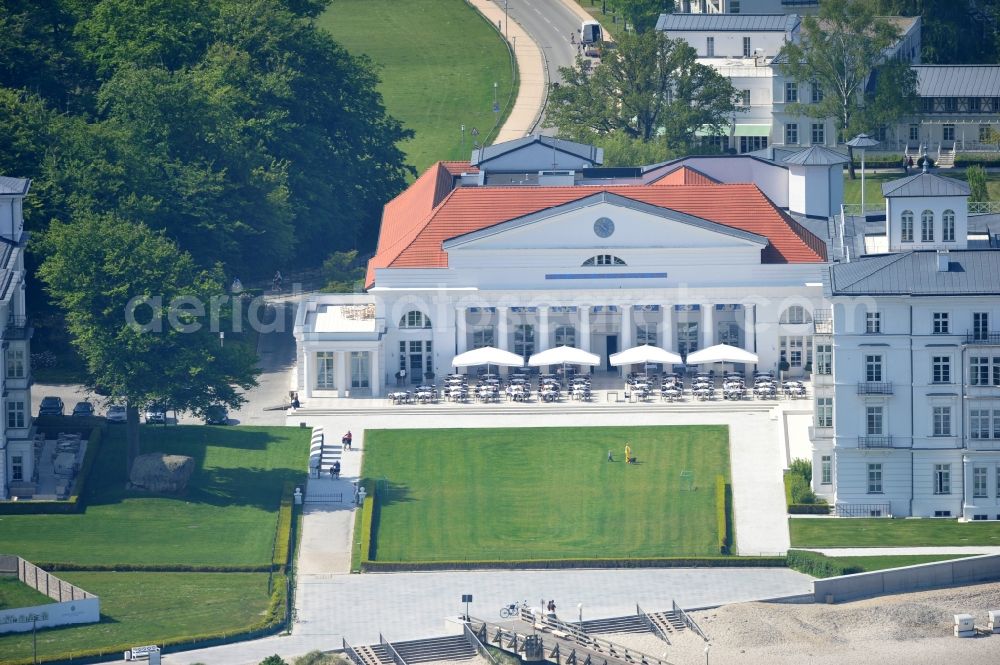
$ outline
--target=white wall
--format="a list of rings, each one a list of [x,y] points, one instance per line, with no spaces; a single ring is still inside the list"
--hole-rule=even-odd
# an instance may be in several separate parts
[[[742,59],[744,55],[743,42],[744,37],[749,37],[751,41],[751,54],[758,48],[764,49],[764,54],[767,58],[776,56],[785,43],[785,31],[684,31],[667,31],[663,33],[670,39],[683,39],[696,50],[699,57],[709,57],[707,50],[707,37],[714,37],[714,57],[732,57]]]
[[[514,171],[524,171],[528,173],[538,173],[540,164],[543,170],[577,170],[595,165],[588,160],[539,143],[534,143],[489,160],[479,166],[481,170]]]
[[[889,239],[890,251],[908,251],[916,249],[932,249],[936,248],[963,249],[967,247],[968,229],[968,199],[964,196],[939,196],[935,197],[891,197],[887,200]],[[943,243],[943,214],[945,210],[952,210],[955,214],[955,242]],[[934,228],[934,240],[930,242],[922,242],[921,226],[922,212],[929,209],[933,214]],[[904,243],[901,239],[901,216],[907,210],[913,212],[913,242]]]
[[[17,608],[0,611],[0,633],[25,632],[33,631],[33,625],[39,628],[47,628],[66,625],[100,622],[100,602],[98,597],[88,598],[49,604],[25,608]]]

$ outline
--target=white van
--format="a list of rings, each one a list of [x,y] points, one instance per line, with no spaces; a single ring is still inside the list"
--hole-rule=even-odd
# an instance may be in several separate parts
[[[595,21],[583,21],[581,28],[581,43],[585,45],[599,43],[604,40],[601,27],[599,23]]]

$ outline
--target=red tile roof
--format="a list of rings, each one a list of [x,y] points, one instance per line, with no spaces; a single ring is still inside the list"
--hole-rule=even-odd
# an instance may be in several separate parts
[[[669,174],[684,184],[667,184],[663,180],[651,185],[544,187],[522,186],[459,187],[448,193],[442,191],[447,176],[470,170],[439,162],[422,175],[413,185],[386,205],[376,255],[369,261],[366,288],[374,285],[375,268],[444,268],[449,264],[442,243],[446,240],[542,210],[574,201],[602,192],[608,192],[656,206],[681,212],[768,238],[769,244],[762,252],[762,263],[813,263],[826,261],[826,244],[779,209],[754,184],[727,184],[701,181],[709,177],[686,167]]]
[[[681,166],[658,178],[655,183],[661,185],[702,185],[719,184],[719,181],[695,169],[688,166]]]

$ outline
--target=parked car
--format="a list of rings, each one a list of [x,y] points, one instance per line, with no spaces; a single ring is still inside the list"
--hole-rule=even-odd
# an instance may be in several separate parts
[[[126,423],[127,419],[127,412],[126,407],[122,405],[113,404],[108,407],[106,415],[106,420],[108,423],[121,424]]]
[[[72,416],[79,417],[91,417],[95,415],[94,406],[88,401],[81,401],[75,405],[72,412]]]
[[[229,422],[229,416],[226,408],[222,405],[213,405],[206,408],[204,419],[206,424],[211,425],[227,425]]]
[[[146,422],[152,424],[162,424],[166,423],[166,408],[161,405],[156,405],[154,404],[147,408],[145,416]]]
[[[45,396],[41,401],[39,408],[39,416],[60,416],[64,414],[64,404],[60,397],[54,396]]]

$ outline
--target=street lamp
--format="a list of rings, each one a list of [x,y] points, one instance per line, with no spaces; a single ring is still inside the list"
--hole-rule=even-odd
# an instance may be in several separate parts
[[[508,0],[504,0],[504,29],[505,39],[509,41],[508,30]]]
[[[705,648],[704,649],[705,657],[705,661],[706,665],[709,665],[709,660],[710,644],[706,644]]]
[[[581,625],[583,621],[582,616],[582,611],[583,607],[582,603],[578,603],[578,620]]]
[[[861,133],[846,143],[849,147],[859,149],[861,153],[861,215],[865,217],[865,149],[879,145],[878,141],[863,133]]]

